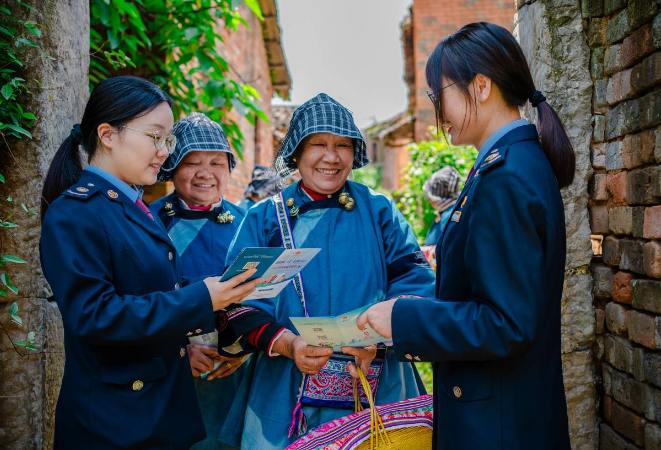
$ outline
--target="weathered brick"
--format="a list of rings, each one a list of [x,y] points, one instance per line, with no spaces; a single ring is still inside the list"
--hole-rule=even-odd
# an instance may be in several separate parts
[[[607,138],[611,140],[616,138],[639,130],[640,102],[643,99],[632,99],[620,103],[606,112],[606,126]],[[653,100],[648,99],[647,104]],[[595,81],[595,91],[597,84]]]
[[[650,239],[661,239],[661,206],[653,206],[645,209],[644,223],[643,230],[643,237]]]
[[[648,352],[644,347],[633,345],[633,373],[634,377],[637,381],[642,382],[647,381],[645,374],[645,358]]]
[[[602,334],[604,330],[604,327],[606,315],[605,310],[599,308],[595,308],[595,333],[598,334]]]
[[[609,229],[608,224],[608,208],[603,205],[598,205],[589,208],[589,212],[590,226],[593,234],[603,234],[608,233]]]
[[[633,441],[640,446],[644,445],[646,420],[638,415],[633,411],[627,408],[615,401],[612,402],[611,411],[612,425],[617,432]]]
[[[630,443],[624,438],[617,434],[617,432],[609,425],[603,422],[600,426],[600,445],[599,450],[641,450],[640,448]]]
[[[603,0],[582,0],[581,4],[581,8],[582,16],[585,19],[595,17],[601,17],[604,11],[603,4]]]
[[[661,48],[661,15],[657,15],[654,20],[652,24],[653,45],[657,48]]]
[[[608,236],[603,240],[602,251],[602,257],[604,262],[609,265],[614,266],[619,266],[620,260],[621,260],[619,247],[620,239],[613,236]]]
[[[626,315],[626,325],[629,337],[631,341],[652,349],[657,349],[661,348],[661,337],[658,332],[661,331],[661,318],[634,310],[629,310]]]
[[[654,51],[652,32],[652,28],[651,23],[638,29],[624,39],[621,50],[621,62],[623,67],[629,67],[637,62],[641,59]]]
[[[621,303],[632,304],[631,282],[634,278],[634,275],[630,273],[621,271],[616,273],[613,277],[612,286],[612,296],[614,300]]]
[[[608,20],[606,27],[606,43],[611,44],[620,41],[630,34],[631,28],[628,10],[623,10]]]
[[[641,129],[650,128],[655,126],[661,124],[661,90],[656,90],[658,91],[651,92],[640,99],[639,105],[640,109],[636,119],[637,124]],[[628,102],[624,102],[623,104]]]
[[[641,274],[644,274],[643,259],[643,248],[644,242],[632,239],[623,239],[619,241],[620,258],[619,269],[631,271]]]
[[[656,162],[661,164],[661,127],[657,127],[655,130],[655,134],[656,138],[654,154]]]
[[[613,333],[619,335],[623,335],[627,333],[627,316],[628,308],[620,304],[614,302],[610,302],[605,306],[606,318],[606,327]]]
[[[605,0],[604,3],[604,14],[609,15],[626,7],[627,5],[627,0]]]
[[[598,47],[591,52],[590,65],[590,73],[593,78],[603,78],[604,74],[604,54],[605,52],[603,47]],[[651,39],[651,30],[650,32],[650,41]]]
[[[594,200],[599,201],[603,201],[608,200],[608,194],[606,182],[607,178],[606,174],[600,173],[595,173],[589,184],[590,192],[590,197]]]
[[[604,45],[606,41],[606,26],[607,20],[602,18],[595,18],[590,20],[588,26],[588,42],[590,47],[593,48]]]
[[[661,244],[657,241],[652,241],[645,244],[643,248],[643,264],[646,275],[656,278],[661,278]],[[661,301],[661,284],[658,293],[660,303]],[[660,305],[660,310],[655,312],[661,313],[661,302]]]
[[[661,282],[647,279],[636,279],[631,281],[631,288],[632,304],[634,308],[661,314]]]
[[[605,343],[604,360],[619,370],[629,373],[633,373],[634,367],[634,347],[627,339],[611,335],[605,335]]]
[[[654,153],[656,140],[656,136],[654,130],[647,130],[640,133],[627,135],[622,142],[621,156],[622,166],[625,168],[630,169],[650,163],[654,163]]]
[[[602,115],[596,115],[592,117],[593,133],[593,142],[598,143],[603,142],[605,138],[605,117]]]
[[[609,423],[612,421],[612,405],[613,401],[611,396],[609,395],[605,395],[604,398],[604,403],[603,407],[604,417]]]
[[[617,72],[623,69],[624,67],[622,60],[622,44],[617,44],[605,48],[604,52],[603,67],[604,75],[609,75],[613,73]]]
[[[618,91],[613,88],[613,99],[617,93],[621,96],[626,95],[640,94],[652,87],[661,84],[661,52],[658,52],[646,58],[632,69],[628,80],[622,80]],[[625,85],[625,81],[629,81],[629,85]],[[631,92],[627,91],[629,88]],[[609,101],[610,104],[610,96]]]
[[[657,424],[651,423],[647,423],[645,430],[645,450],[654,450],[661,449],[661,427]]]
[[[628,12],[629,22],[633,29],[637,28],[653,18],[660,8],[656,1],[644,0],[629,0]]]
[[[595,298],[607,298],[611,297],[611,290],[613,274],[612,270],[608,266],[592,265],[590,268],[594,282],[593,289]]]
[[[660,199],[653,194],[654,190],[653,183],[653,176],[654,172],[652,167],[631,170],[627,175],[626,188],[626,200],[629,205],[649,205],[658,204]]]
[[[593,96],[593,100],[594,112],[601,113],[608,112],[607,89],[607,80],[597,79],[594,83]]]
[[[634,89],[631,80],[632,68],[615,73],[608,81],[607,88],[607,100],[610,105],[613,105],[634,96]]]
[[[623,141],[615,141],[607,144],[606,149],[606,170],[615,170],[623,168],[622,153]]]
[[[643,365],[645,380],[657,386],[661,387],[661,355],[657,352],[645,352],[644,356]]]
[[[652,195],[657,197],[661,197],[661,167],[651,167],[652,177],[652,192],[651,190]]]
[[[646,208],[643,206],[638,207],[633,207],[633,237],[641,238],[643,237],[644,221],[644,212]]]
[[[603,365],[604,387],[607,394],[612,396],[614,400],[643,415],[648,420],[659,422],[661,418],[661,391],[650,384],[639,382],[627,374],[617,370],[606,363]]]
[[[608,213],[608,224],[609,228],[614,234],[623,235],[628,235],[632,234],[633,228],[633,208],[626,206],[622,206],[620,207],[615,207],[610,209]]]
[[[606,181],[607,189],[610,194],[612,198],[613,205],[617,206],[620,205],[627,205],[626,194],[626,190],[628,174],[626,171],[616,173],[611,173],[607,174],[607,179]]]

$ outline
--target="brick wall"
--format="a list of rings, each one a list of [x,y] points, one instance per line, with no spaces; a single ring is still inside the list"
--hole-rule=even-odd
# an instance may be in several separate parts
[[[595,255],[591,267],[593,276],[598,338],[597,369],[603,376],[602,405],[603,420],[600,431],[601,449],[661,449],[661,205],[661,58],[661,6],[658,0],[582,0],[582,12],[591,53],[590,71],[594,81],[592,163],[594,175],[590,183],[590,218],[592,233],[602,236],[602,254]]]
[[[418,141],[429,137],[428,128],[436,123],[432,105],[424,90],[428,89],[425,76],[426,61],[436,45],[441,39],[460,28],[467,23],[478,21],[486,21],[496,23],[512,31],[515,11],[515,2],[511,0],[414,0],[411,10],[413,33],[413,46],[415,74],[414,89],[414,98],[412,110],[416,119],[414,139]]]

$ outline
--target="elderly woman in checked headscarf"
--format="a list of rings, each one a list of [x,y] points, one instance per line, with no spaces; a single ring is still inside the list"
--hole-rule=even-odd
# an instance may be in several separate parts
[[[436,217],[428,231],[426,238],[425,245],[436,245],[443,232],[445,226],[449,220],[452,212],[452,206],[455,204],[460,191],[459,185],[460,175],[456,168],[450,166],[446,166],[436,172],[423,184],[423,191],[429,199],[436,212]]]
[[[327,94],[319,94],[299,107],[294,113],[289,130],[276,157],[275,168],[282,178],[299,171],[301,180],[287,187],[279,194],[255,205],[249,210],[229,250],[227,265],[246,247],[274,247],[321,248],[320,253],[301,271],[301,286],[291,283],[275,298],[245,301],[229,320],[233,326],[261,315],[262,319],[252,322],[253,330],[248,332],[242,327],[243,344],[256,350],[254,370],[251,381],[246,387],[240,419],[242,423],[242,449],[282,449],[308,429],[353,412],[352,375],[357,376],[354,364],[358,364],[376,389],[376,404],[384,404],[414,397],[425,392],[412,362],[398,362],[386,348],[343,348],[343,353],[332,354],[332,349],[309,346],[297,335],[289,317],[334,316],[401,295],[429,296],[433,292],[434,276],[422,253],[410,228],[392,200],[359,183],[347,181],[352,169],[359,169],[369,163],[364,140],[349,111]],[[292,240],[282,236],[286,222],[291,229]]]
[[[162,166],[159,181],[172,180],[175,188],[173,193],[152,203],[152,212],[159,217],[165,226],[181,258],[183,275],[189,278],[222,274],[228,248],[246,212],[223,198],[228,186],[231,173],[237,162],[221,126],[201,113],[192,113],[174,124],[173,134],[177,139],[176,148]],[[192,450],[211,450],[233,448],[220,445],[218,437],[245,369],[242,365],[246,356],[230,357],[226,354],[222,355],[213,347],[199,344],[188,344],[188,353],[192,372],[195,379],[196,391],[207,433],[207,439],[193,446]],[[210,371],[209,376],[200,377]]]

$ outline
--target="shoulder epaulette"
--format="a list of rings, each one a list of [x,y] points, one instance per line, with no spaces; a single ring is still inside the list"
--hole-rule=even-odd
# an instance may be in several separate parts
[[[101,188],[92,183],[78,183],[80,184],[75,184],[63,192],[63,195],[70,197],[79,199],[86,200],[91,197]]]
[[[505,161],[506,156],[509,146],[502,146],[504,147],[494,148],[489,152],[481,163],[478,169],[480,173],[482,173],[493,168]]]

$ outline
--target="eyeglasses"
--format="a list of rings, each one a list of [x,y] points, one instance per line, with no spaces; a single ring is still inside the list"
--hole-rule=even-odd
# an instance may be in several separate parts
[[[157,150],[161,150],[165,146],[167,147],[169,155],[170,153],[171,155],[175,148],[177,140],[175,135],[167,136],[159,130],[155,131],[144,130],[128,126],[123,126],[120,128],[125,128],[141,132],[148,136],[152,137],[154,141],[154,145]]]
[[[428,90],[425,91],[430,99],[434,105],[436,105],[438,100],[437,95],[440,92],[444,89],[445,89],[457,83],[455,82],[452,83],[446,86],[435,92],[432,92]]]

